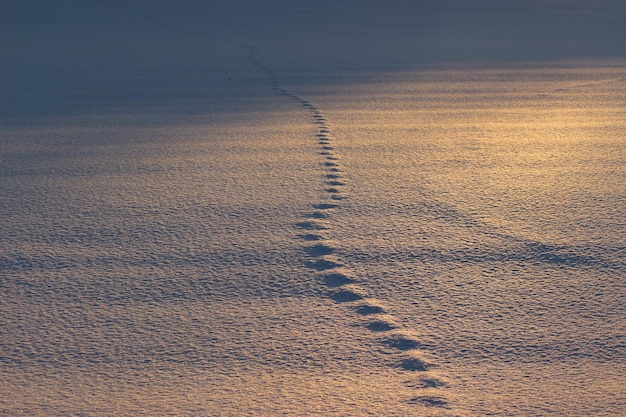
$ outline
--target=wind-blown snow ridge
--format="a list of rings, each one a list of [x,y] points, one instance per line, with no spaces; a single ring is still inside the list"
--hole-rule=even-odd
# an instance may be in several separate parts
[[[368,319],[363,329],[380,336],[378,340],[386,356],[390,358],[389,364],[403,372],[420,374],[417,380],[406,381],[406,386],[414,389],[421,394],[407,400],[410,404],[418,404],[429,407],[449,408],[449,401],[440,394],[441,389],[450,385],[442,379],[432,374],[432,369],[438,366],[425,359],[423,353],[419,350],[421,343],[414,333],[397,324],[393,316],[374,298],[368,295],[350,269],[348,265],[344,265],[333,256],[335,249],[329,236],[332,235],[332,214],[341,208],[341,203],[347,196],[340,155],[336,152],[335,137],[325,114],[315,104],[283,86],[276,72],[258,59],[257,48],[243,42],[241,45],[249,51],[248,58],[249,62],[268,75],[273,89],[279,94],[293,100],[309,113],[312,123],[318,127],[314,137],[317,142],[321,160],[320,164],[324,172],[322,186],[329,199],[310,205],[315,211],[304,215],[309,220],[295,224],[297,229],[314,232],[299,235],[304,242],[315,242],[305,246],[304,250],[311,259],[305,265],[317,272],[320,284],[324,284],[328,289],[328,297],[338,303],[345,303],[359,315]],[[325,231],[324,235],[314,233],[318,231]]]

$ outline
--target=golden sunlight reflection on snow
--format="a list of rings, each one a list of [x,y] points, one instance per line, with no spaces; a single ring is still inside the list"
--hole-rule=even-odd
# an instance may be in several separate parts
[[[441,372],[452,378],[450,397],[457,410],[505,415],[511,404],[526,415],[541,415],[539,403],[551,410],[585,410],[595,394],[619,404],[621,376],[599,358],[619,357],[615,324],[624,322],[617,310],[605,308],[617,299],[604,290],[621,286],[619,252],[623,242],[623,174],[625,122],[623,92],[626,88],[621,64],[560,63],[514,67],[422,70],[379,77],[376,82],[334,87],[333,102],[320,87],[316,100],[331,109],[347,172],[351,173],[350,217],[344,218],[343,229],[363,231],[362,235],[337,237],[362,263],[358,268],[384,300],[394,299],[395,318],[419,331],[419,339],[443,364]],[[554,388],[548,392],[537,390],[532,381],[540,381]],[[371,198],[384,202],[384,208],[372,208]],[[579,394],[587,385],[597,387],[597,391]],[[586,352],[592,345],[602,352]],[[370,262],[360,253],[378,260]]]

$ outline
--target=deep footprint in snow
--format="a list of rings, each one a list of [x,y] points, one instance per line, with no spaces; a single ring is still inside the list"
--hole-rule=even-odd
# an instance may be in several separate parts
[[[311,257],[318,257],[331,254],[335,251],[334,250],[333,248],[327,245],[323,244],[317,244],[317,245],[310,247],[307,248],[306,251]]]
[[[301,234],[303,235],[298,235],[302,240],[309,241],[318,241],[323,240],[325,239],[321,236],[316,234]]]
[[[430,407],[448,407],[448,402],[444,398],[435,396],[417,396],[408,401],[410,403],[415,404],[419,404],[424,405]]]
[[[363,315],[365,316],[370,315],[383,314],[386,312],[384,308],[380,306],[367,304],[357,306],[355,310],[359,315]]]
[[[341,303],[358,301],[363,299],[364,297],[363,295],[350,289],[345,289],[332,293],[330,296],[331,299],[337,302]]]
[[[314,222],[308,221],[306,222],[300,222],[295,225],[300,229],[309,230],[327,230],[328,228],[327,226]]]
[[[408,371],[419,372],[423,372],[428,370],[433,366],[420,358],[413,357],[402,360],[397,366],[404,370]]]
[[[343,265],[339,263],[332,260],[322,258],[317,260],[313,262],[308,262],[307,265],[310,268],[314,269],[318,271],[324,271],[337,268],[343,266]]]
[[[354,283],[355,281],[354,279],[343,273],[331,273],[323,276],[324,281],[327,286],[332,287],[340,287],[345,285]]]
[[[419,348],[421,345],[417,340],[408,336],[402,335],[394,335],[381,342],[385,345],[398,350],[405,351]]]
[[[337,204],[327,203],[320,203],[322,204],[317,204],[313,205],[314,208],[320,210],[326,210],[336,208],[339,206]]]
[[[445,381],[435,377],[423,377],[415,381],[406,381],[405,384],[408,388],[420,389],[437,388],[445,388],[449,387],[449,383]]]
[[[321,212],[314,212],[307,216],[307,217],[317,219],[324,219],[329,217],[329,215],[325,213]]]
[[[367,324],[367,329],[374,332],[386,332],[392,330],[396,327],[395,325],[387,321],[381,320],[376,320]]]

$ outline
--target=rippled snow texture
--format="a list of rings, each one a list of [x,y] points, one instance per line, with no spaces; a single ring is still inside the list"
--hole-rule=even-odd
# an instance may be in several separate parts
[[[68,1],[61,6],[29,0],[7,3],[1,27],[11,42],[3,43],[0,115],[0,414],[44,416],[167,415],[250,416],[298,415],[453,416],[615,416],[626,412],[624,331],[626,258],[626,136],[624,59],[618,54],[624,8],[611,0],[568,8],[554,1],[537,13],[539,2],[519,1],[504,9],[487,2],[365,2],[358,8],[351,2],[235,2],[208,9],[204,2]]]

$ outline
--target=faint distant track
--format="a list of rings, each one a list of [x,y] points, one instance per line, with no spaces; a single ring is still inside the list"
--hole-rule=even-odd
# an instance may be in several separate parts
[[[155,19],[151,16],[133,7],[123,4],[116,4],[116,3],[104,0],[93,0],[97,3],[106,7],[117,8],[136,15],[151,22],[152,23],[157,26],[175,30],[179,32],[181,31],[185,32],[186,30],[179,28],[173,27]]]
[[[351,270],[334,256],[335,249],[332,243],[332,214],[341,208],[341,203],[347,196],[341,161],[335,147],[335,137],[325,115],[316,105],[283,86],[276,72],[259,60],[257,48],[247,43],[235,41],[179,28],[162,23],[140,10],[110,3],[104,0],[94,0],[103,5],[128,10],[160,27],[223,41],[230,44],[237,45],[248,51],[247,59],[254,66],[266,74],[269,78],[272,89],[279,95],[289,98],[297,103],[308,112],[312,123],[317,126],[316,139],[321,160],[320,164],[323,171],[323,186],[327,198],[311,205],[312,211],[304,214],[305,220],[294,225],[300,232],[299,237],[308,244],[303,249],[310,259],[305,266],[316,271],[319,282],[327,287],[329,298],[338,303],[344,303],[365,319],[364,329],[377,335],[382,349],[390,364],[401,372],[406,372],[418,378],[406,381],[406,386],[420,394],[408,399],[409,403],[430,407],[448,408],[448,402],[441,394],[441,389],[448,387],[448,383],[431,371],[438,366],[425,359],[423,354],[419,349],[421,345],[419,338],[412,332],[401,327],[383,304],[374,298],[368,296]]]

